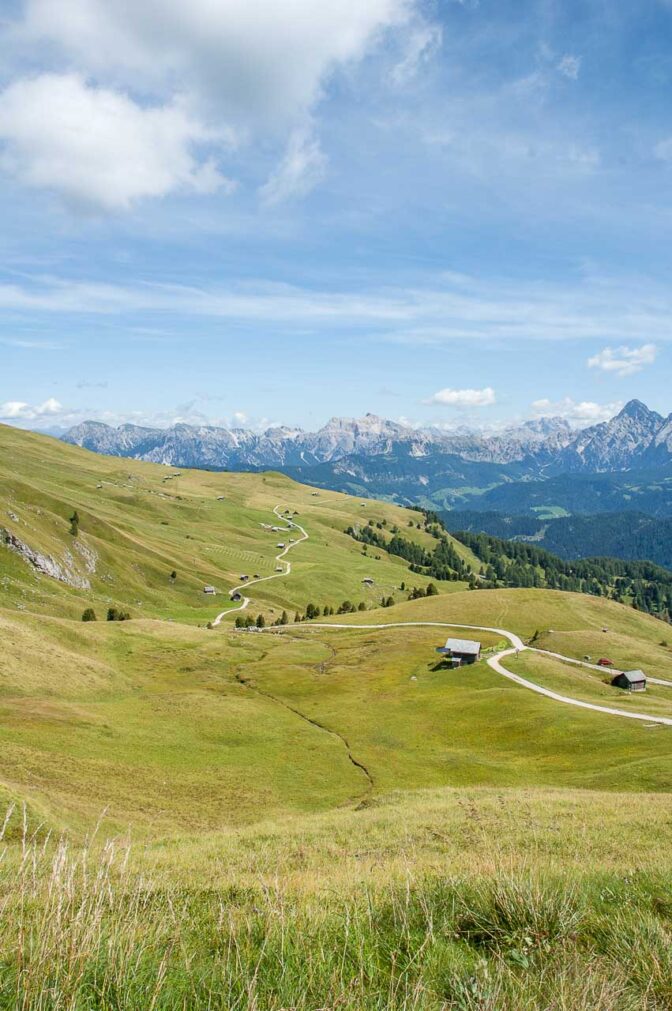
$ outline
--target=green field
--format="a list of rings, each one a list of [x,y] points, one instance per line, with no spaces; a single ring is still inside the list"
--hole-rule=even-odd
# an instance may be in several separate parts
[[[666,624],[602,598],[543,590],[468,590],[463,582],[438,583],[439,595],[408,601],[408,588],[429,583],[387,552],[367,551],[343,530],[371,520],[431,548],[419,513],[298,485],[281,475],[193,472],[102,457],[37,436],[0,426],[0,799],[9,816],[0,868],[0,901],[9,913],[0,929],[0,1008],[327,1008],[588,1009],[653,1011],[671,1007],[670,932],[672,751],[668,728],[562,705],[499,676],[485,663],[449,671],[434,652],[449,632],[442,628],[337,629],[292,620],[309,603],[338,607],[346,598],[367,608],[323,623],[455,622],[507,629],[540,647],[578,658],[602,656],[672,681]],[[672,715],[672,688],[654,687],[633,698],[604,683],[605,675],[527,652],[506,661],[511,670],[568,696],[656,715]],[[286,609],[291,623],[272,633],[236,631],[232,615],[208,629],[242,574],[273,575],[278,542],[291,534],[272,532],[274,506],[296,517],[310,537],[290,552],[292,574],[249,587],[250,613],[272,623]],[[639,961],[625,970],[616,957],[626,937],[638,937]],[[487,656],[508,644],[495,632],[477,633]],[[131,621],[103,621],[109,605],[130,611]],[[84,608],[94,607],[99,621],[81,622]],[[75,537],[68,519],[76,509],[80,523]]]

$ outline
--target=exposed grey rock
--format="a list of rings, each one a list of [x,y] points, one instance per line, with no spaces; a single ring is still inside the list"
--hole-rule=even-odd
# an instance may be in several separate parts
[[[25,561],[32,566],[39,572],[77,589],[91,589],[90,581],[76,570],[74,560],[70,552],[66,550],[63,562],[59,562],[49,555],[36,551],[11,532],[0,528],[0,541],[10,550],[14,551]]]
[[[333,418],[315,433],[284,427],[271,428],[262,433],[245,430],[180,424],[164,430],[126,424],[116,429],[98,422],[86,422],[68,431],[64,440],[99,452],[171,465],[201,468],[248,470],[276,468],[296,473],[304,480],[311,480],[311,470],[329,465],[367,481],[366,463],[385,460],[388,477],[408,469],[410,461],[427,461],[427,468],[420,476],[434,485],[444,467],[451,473],[459,471],[459,462],[487,465],[481,479],[472,469],[469,476],[475,487],[491,486],[491,465],[512,467],[511,478],[546,476],[568,472],[604,473],[662,466],[672,463],[672,415],[666,419],[634,399],[612,420],[576,432],[563,418],[536,419],[494,434],[474,432],[464,428],[448,432],[434,428],[418,429],[369,414],[361,418]]]

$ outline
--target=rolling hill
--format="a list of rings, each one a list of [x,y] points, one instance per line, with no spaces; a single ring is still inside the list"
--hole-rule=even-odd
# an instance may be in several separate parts
[[[471,590],[459,575],[482,564],[468,547],[446,536],[441,556],[461,569],[442,582],[388,549],[392,544],[422,560],[444,542],[433,521],[417,511],[305,487],[278,473],[240,474],[187,471],[97,455],[42,437],[0,427],[0,805],[5,811],[0,879],[0,1007],[42,1008],[288,1008],[517,1010],[552,1006],[558,992],[573,1011],[663,1011],[670,991],[665,963],[668,941],[672,688],[672,653],[662,621],[600,596],[535,588]],[[487,663],[515,635],[539,648],[577,659],[608,653],[617,666],[643,665],[654,679],[644,698],[626,696],[598,672],[529,650],[507,659],[513,677],[503,677]],[[447,632],[435,624],[478,625],[485,658],[470,668],[450,670],[435,655]],[[227,594],[243,574],[275,577],[249,586],[249,607],[235,612]],[[234,619],[248,613],[274,623],[285,609],[290,624],[255,634],[234,628]],[[347,599],[355,609],[294,622],[309,602],[338,611]],[[564,704],[516,681],[515,676],[597,708]],[[278,546],[291,538],[291,572],[276,573]],[[623,967],[625,939],[636,941],[640,961]],[[130,612],[131,621],[103,621],[108,607]],[[437,594],[417,596],[434,581]],[[80,620],[90,606],[99,620]]]
[[[595,714],[571,712],[507,683],[482,665],[449,687],[433,651],[441,632],[430,628],[345,631],[292,620],[311,602],[329,625],[349,601],[347,621],[374,625],[403,621],[448,621],[505,628],[527,637],[549,628],[567,633],[565,652],[579,656],[586,637],[607,624],[623,634],[622,656],[645,656],[650,671],[666,672],[669,658],[664,624],[611,601],[573,593],[501,589],[470,591],[483,564],[468,547],[440,533],[431,518],[387,504],[306,488],[277,473],[240,474],[187,471],[104,457],[39,436],[1,428],[0,486],[3,541],[0,551],[3,643],[0,722],[5,790],[25,798],[62,827],[84,828],[106,806],[115,825],[131,823],[148,835],[248,824],[260,814],[324,811],[403,789],[464,785],[615,786],[620,751],[637,752],[630,789],[666,789],[669,779],[665,740]],[[272,579],[251,585],[248,613],[272,625],[287,611],[289,623],[281,637],[243,635],[233,627],[237,612],[228,592],[244,574]],[[303,527],[309,537],[292,551],[292,573],[276,572],[278,545],[296,534],[277,519],[273,508]],[[441,543],[446,580],[412,561],[432,556]],[[131,621],[103,621],[109,607],[130,613]],[[482,633],[484,645],[493,650],[502,640],[498,634]],[[89,606],[100,620],[80,621]],[[412,559],[388,551],[397,542]],[[570,759],[579,749],[584,756],[578,769]],[[439,595],[420,596],[433,581]],[[202,592],[208,583],[219,590],[215,598]],[[207,628],[223,612],[222,625]],[[618,654],[615,641],[603,647]]]

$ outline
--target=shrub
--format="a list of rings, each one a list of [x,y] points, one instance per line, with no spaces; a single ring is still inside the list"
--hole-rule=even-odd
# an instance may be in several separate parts
[[[81,620],[84,622],[89,622],[96,621],[97,617],[94,608],[88,607],[83,611]]]
[[[107,621],[123,621],[130,620],[131,616],[129,612],[126,612],[113,606],[107,609]]]

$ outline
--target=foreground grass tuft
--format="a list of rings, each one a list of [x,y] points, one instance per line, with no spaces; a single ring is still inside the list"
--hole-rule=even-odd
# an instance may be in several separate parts
[[[220,1008],[263,1011],[335,1009],[347,1011],[448,1011],[520,1011],[527,1008],[555,1011],[661,1011],[672,1005],[670,876],[545,875],[530,872],[475,879],[434,873],[374,887],[364,885],[347,895],[311,896],[260,880],[256,887],[178,888],[167,875],[146,876],[131,870],[128,845],[122,841],[98,842],[94,836],[85,847],[73,848],[63,839],[38,838],[27,822],[20,843],[6,846],[0,866],[0,1008],[85,1011],[144,1008],[159,1011]]]

